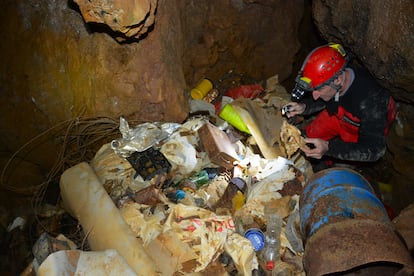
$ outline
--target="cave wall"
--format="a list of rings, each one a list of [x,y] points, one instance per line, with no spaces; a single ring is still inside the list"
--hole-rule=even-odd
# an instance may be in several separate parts
[[[139,20],[139,16],[150,17],[153,24],[145,27],[139,35],[128,37],[130,30],[121,33],[125,28],[112,29],[106,22],[115,22],[108,19],[108,1],[5,0],[0,11],[0,34],[5,40],[0,45],[1,62],[0,67],[0,103],[3,114],[0,120],[1,137],[0,149],[13,152],[33,137],[59,123],[77,117],[109,116],[115,118],[122,116],[137,122],[152,121],[167,121],[182,122],[188,113],[188,92],[203,75],[215,80],[228,70],[233,69],[259,79],[279,74],[282,79],[289,75],[295,55],[300,47],[297,37],[297,29],[303,13],[303,1],[259,1],[225,0],[221,1],[193,0],[180,1],[174,0],[116,1],[116,7],[127,5],[128,9],[121,10],[127,20]],[[85,20],[81,12],[92,13],[92,7],[98,11],[92,14],[98,18]],[[125,15],[125,10],[130,11],[132,15]],[[129,24],[118,19],[117,23]],[[99,16],[105,17],[100,21]]]
[[[33,192],[25,187],[40,185],[61,153],[62,140],[49,137],[33,142],[39,134],[73,118],[105,116],[116,118],[123,116],[135,122],[156,121],[181,122],[187,116],[189,91],[201,78],[207,77],[215,81],[232,69],[258,80],[278,74],[281,82],[293,78],[307,53],[322,40],[314,36],[308,11],[311,5],[313,20],[323,40],[340,42],[388,88],[397,100],[408,103],[408,109],[400,105],[398,124],[391,136],[390,151],[393,169],[384,181],[393,184],[393,196],[398,205],[393,206],[397,212],[412,201],[414,174],[411,163],[414,152],[414,110],[412,106],[414,99],[414,52],[411,48],[414,42],[414,2],[410,0],[369,0],[365,1],[307,0],[215,0],[154,0],[116,1],[117,5],[132,5],[133,16],[125,19],[137,20],[138,24],[128,25],[129,20],[113,22],[110,10],[100,12],[99,2],[110,4],[111,0],[3,0],[0,12],[0,106],[2,113],[0,117],[0,169],[14,152],[25,159],[19,165],[0,193],[1,209],[6,208],[15,212],[14,216],[24,208],[27,213],[27,198],[21,198],[22,187],[30,201]],[[94,19],[87,22],[79,5],[93,3],[97,9]],[[32,152],[15,152],[27,143],[32,143]],[[126,27],[115,28],[113,23],[125,23]],[[389,163],[384,163],[383,172],[389,172]],[[87,7],[84,12],[92,12]]]
[[[202,77],[207,77],[216,82],[225,74],[231,70],[244,74],[255,80],[262,80],[277,74],[282,81],[290,76],[295,58],[301,46],[298,37],[298,29],[304,13],[304,0],[284,1],[254,1],[232,0],[213,1],[205,0],[188,0],[181,2],[184,42],[183,70],[189,85],[195,85]]]
[[[0,46],[2,61],[0,65],[1,107],[3,114],[1,121],[2,137],[2,145],[6,145],[8,149],[14,150],[40,132],[45,130],[57,123],[79,116],[124,116],[142,121],[164,120],[181,121],[186,115],[186,101],[182,92],[186,86],[181,67],[180,22],[177,15],[178,11],[173,1],[166,1],[159,6],[158,12],[159,20],[155,31],[150,33],[138,43],[120,44],[106,33],[84,23],[81,15],[76,9],[73,3],[65,1],[5,1],[0,16],[2,21],[0,33],[5,40]],[[178,35],[172,37],[168,34],[173,31]]]

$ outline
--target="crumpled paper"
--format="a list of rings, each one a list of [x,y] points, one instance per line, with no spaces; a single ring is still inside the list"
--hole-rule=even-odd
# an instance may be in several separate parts
[[[191,251],[194,257],[195,264],[190,271],[181,271],[184,272],[201,272],[225,250],[233,259],[237,268],[243,271],[251,273],[252,267],[257,261],[253,248],[249,241],[235,232],[235,226],[231,216],[219,216],[209,210],[193,206],[188,206],[181,204],[169,204],[168,215],[164,222],[165,215],[161,208],[156,211],[151,215],[141,214],[142,206],[136,203],[132,203],[121,207],[121,213],[124,219],[138,237],[142,239],[145,245],[151,244],[151,242],[159,236],[168,233],[175,233],[179,239],[183,243],[180,249],[175,242],[175,248],[170,248],[171,254],[179,256],[183,254],[178,252]]]

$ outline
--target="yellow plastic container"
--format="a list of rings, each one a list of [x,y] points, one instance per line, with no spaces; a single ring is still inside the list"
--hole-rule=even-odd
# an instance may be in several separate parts
[[[198,85],[191,90],[191,97],[194,99],[200,100],[204,98],[213,87],[213,83],[208,79],[204,79],[200,81]]]
[[[240,191],[237,191],[236,195],[232,198],[232,204],[233,212],[234,212],[242,208],[242,207],[245,203],[245,198],[244,194]]]
[[[226,121],[233,126],[239,130],[246,133],[251,134],[250,131],[244,121],[230,103],[227,103],[222,109],[219,114],[219,117]]]

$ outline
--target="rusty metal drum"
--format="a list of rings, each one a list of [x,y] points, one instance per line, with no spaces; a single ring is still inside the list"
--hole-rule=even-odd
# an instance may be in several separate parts
[[[300,229],[304,243],[305,252],[303,258],[304,269],[308,275],[324,275],[334,273],[344,273],[340,275],[391,275],[404,269],[414,269],[413,261],[405,245],[398,236],[381,201],[377,197],[373,189],[367,180],[357,172],[346,168],[339,167],[321,171],[315,174],[307,181],[300,199]]]
[[[361,175],[355,171],[345,168],[338,167],[321,171],[313,175],[309,180],[304,188],[300,201],[301,233],[303,237],[309,237],[323,225],[343,220],[360,218],[369,219],[390,223],[386,210],[382,203],[377,197],[373,189],[367,180]]]

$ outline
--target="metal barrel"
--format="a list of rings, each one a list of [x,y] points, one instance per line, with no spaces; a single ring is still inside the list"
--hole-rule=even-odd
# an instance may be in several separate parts
[[[335,222],[348,219],[354,219],[358,218],[369,219],[390,223],[388,215],[382,203],[375,194],[374,190],[366,179],[361,175],[355,171],[345,168],[332,168],[315,173],[309,180],[305,187],[300,200],[301,233],[303,237],[309,237],[322,226],[331,222]]]
[[[366,179],[357,172],[347,168],[340,167],[324,170],[314,174],[307,182],[299,202],[300,220],[300,230],[304,244],[305,250],[303,258],[304,268],[308,275],[321,275],[347,272],[351,276],[353,271],[359,275],[393,275],[397,270],[414,268],[413,260],[405,245],[397,235],[394,228],[382,203],[375,194],[374,190]]]

